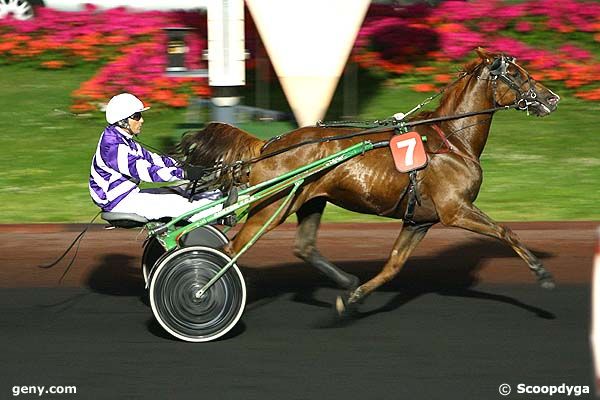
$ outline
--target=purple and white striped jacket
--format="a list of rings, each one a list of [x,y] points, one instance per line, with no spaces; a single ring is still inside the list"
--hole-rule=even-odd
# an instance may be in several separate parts
[[[103,132],[100,138],[97,149],[92,161],[89,183],[89,190],[93,201],[104,211],[110,211],[126,196],[130,193],[139,190],[138,185],[140,181],[149,182],[169,182],[183,179],[183,169],[178,167],[176,161],[169,157],[156,154],[147,150],[133,140],[131,136],[119,130],[111,124]]]

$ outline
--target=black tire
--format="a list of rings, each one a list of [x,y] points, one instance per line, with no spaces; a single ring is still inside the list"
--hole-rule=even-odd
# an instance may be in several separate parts
[[[218,229],[210,225],[205,225],[194,230],[188,234],[183,239],[183,244],[185,247],[194,246],[201,246],[215,248],[220,248],[229,242],[228,238]],[[147,289],[153,272],[153,268],[158,260],[166,253],[164,249],[160,244],[157,239],[153,237],[148,240],[144,247],[144,251],[142,257],[142,271],[145,283]]]
[[[195,229],[184,236],[182,242],[184,247],[195,246],[201,246],[215,248],[220,248],[229,242],[228,238],[217,228],[211,225],[205,225]]]
[[[221,270],[231,259],[223,253],[215,249],[201,246],[194,246],[173,250],[159,260],[151,277],[149,293],[151,307],[156,319],[165,330],[178,339],[190,342],[206,342],[220,338],[232,329],[240,319],[246,302],[246,287],[242,274],[235,263],[217,282],[208,289],[202,299],[195,299],[195,293]]]
[[[141,262],[143,276],[146,288],[148,288],[150,279],[150,275],[153,268],[157,261],[165,254],[165,250],[155,237],[151,237],[145,244]]]

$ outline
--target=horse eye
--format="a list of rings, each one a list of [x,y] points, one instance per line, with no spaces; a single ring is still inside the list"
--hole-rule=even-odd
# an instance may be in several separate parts
[[[496,58],[490,66],[490,70],[494,71],[500,68],[502,64],[502,59],[500,58]]]

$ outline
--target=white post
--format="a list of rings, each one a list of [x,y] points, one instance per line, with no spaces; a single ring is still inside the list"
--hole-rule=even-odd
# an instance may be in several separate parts
[[[208,31],[208,60],[209,84],[212,88],[213,120],[235,124],[234,108],[239,102],[239,87],[245,85],[245,55],[244,32],[244,0],[210,0],[207,13]]]

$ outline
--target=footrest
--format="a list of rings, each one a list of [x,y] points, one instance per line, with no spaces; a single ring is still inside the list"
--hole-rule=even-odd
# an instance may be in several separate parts
[[[237,216],[234,214],[229,214],[214,221],[210,224],[222,225],[226,226],[233,227],[238,223]]]
[[[100,217],[113,226],[121,228],[129,228],[142,227],[150,221],[144,217],[137,214],[131,213],[109,212],[102,212]]]

